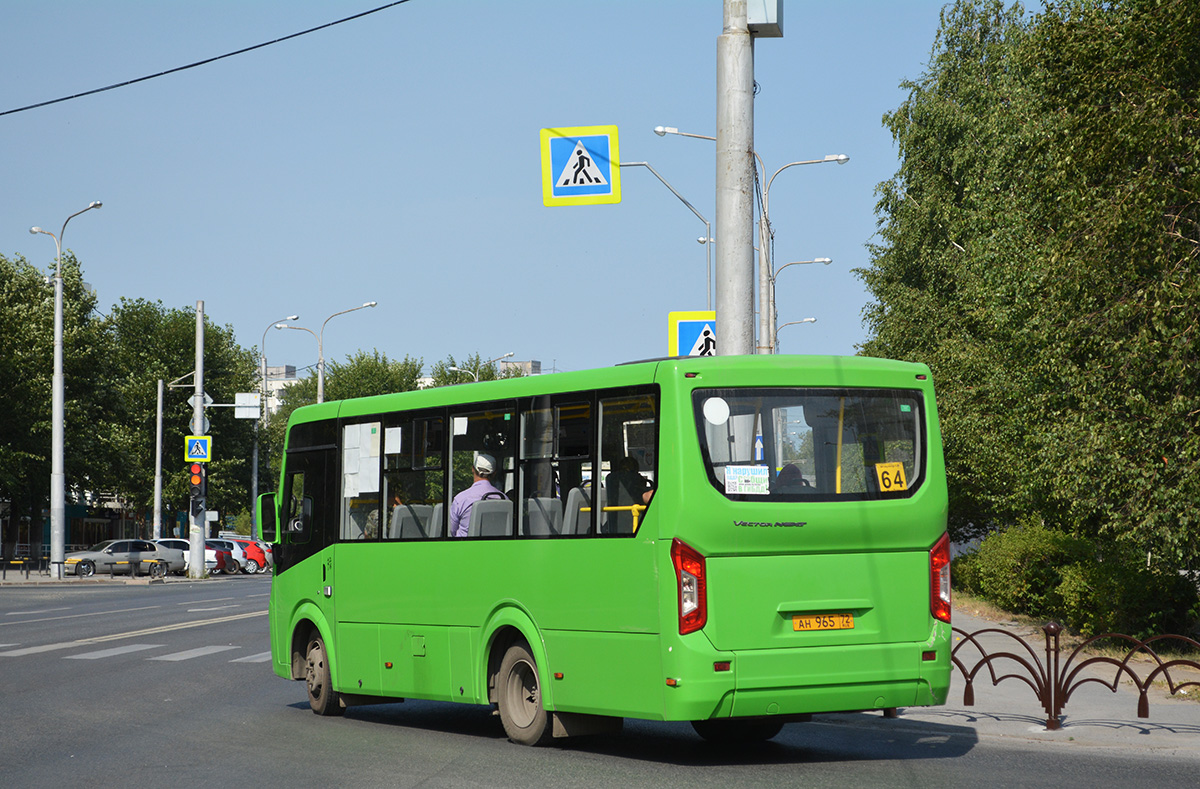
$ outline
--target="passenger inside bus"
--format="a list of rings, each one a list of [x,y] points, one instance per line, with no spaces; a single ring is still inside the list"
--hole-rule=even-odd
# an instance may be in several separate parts
[[[780,471],[775,481],[774,491],[778,493],[800,493],[811,492],[811,485],[803,476],[799,468],[792,463],[788,463]]]
[[[643,508],[649,504],[654,492],[653,484],[640,473],[638,462],[632,457],[626,456],[617,462],[616,469],[609,474],[605,483],[608,507],[630,507],[638,504]],[[629,509],[609,513],[604,528],[604,533],[623,533],[628,534],[633,532],[633,510]]]
[[[456,537],[467,537],[471,510],[475,502],[487,499],[507,499],[504,493],[494,486],[490,479],[495,470],[496,462],[492,456],[484,453],[476,453],[472,463],[473,484],[455,496],[450,507],[450,535]]]

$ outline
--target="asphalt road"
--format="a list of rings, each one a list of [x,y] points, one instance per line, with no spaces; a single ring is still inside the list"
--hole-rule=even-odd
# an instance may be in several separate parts
[[[726,786],[949,786],[972,782],[987,786],[1194,786],[1200,779],[1200,749],[1159,746],[1152,736],[1131,735],[1118,742],[1081,742],[1068,734],[1060,739],[1036,739],[988,723],[986,708],[972,718],[946,708],[888,720],[875,713],[818,716],[812,723],[788,725],[775,741],[751,748],[721,749],[699,739],[688,724],[627,721],[624,733],[533,749],[507,742],[498,720],[487,708],[417,701],[349,710],[344,718],[321,719],[308,711],[303,685],[275,677],[267,661],[266,609],[270,578],[239,578],[134,586],[115,583],[0,587],[0,780],[11,787],[54,786],[80,779],[118,786],[232,784],[266,787],[326,786],[669,787]]]

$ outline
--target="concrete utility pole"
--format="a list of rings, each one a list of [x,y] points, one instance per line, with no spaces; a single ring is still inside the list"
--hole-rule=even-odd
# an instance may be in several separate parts
[[[717,351],[718,355],[741,355],[754,353],[754,272],[753,239],[754,178],[753,89],[754,83],[753,42],[748,25],[746,0],[724,0],[723,31],[717,43],[716,215],[717,260],[716,275]]]
[[[154,491],[153,528],[153,538],[156,540],[162,537],[162,514],[161,510],[162,492],[162,421],[164,390],[164,379],[158,379],[157,386],[156,454]]]
[[[196,306],[194,396],[192,428],[198,435],[204,432],[204,394],[204,301],[197,301]],[[189,531],[189,578],[202,578],[206,570],[205,559],[206,515],[207,501],[202,508],[189,507],[190,526]]]

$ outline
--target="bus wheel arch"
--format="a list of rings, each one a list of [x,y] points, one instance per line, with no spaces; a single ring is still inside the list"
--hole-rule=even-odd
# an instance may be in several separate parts
[[[549,666],[544,647],[539,631],[525,611],[512,607],[496,610],[484,628],[486,645],[483,651],[486,661],[485,685],[488,703],[498,703],[498,675],[505,656],[514,643],[523,643],[536,665],[543,704],[546,710],[554,710],[552,692],[548,685]]]
[[[325,645],[327,659],[329,663],[332,676],[336,677],[336,659],[329,648],[330,640],[329,635],[331,631],[320,612],[314,605],[306,604],[299,607],[293,615],[291,628],[290,653],[291,675],[294,680],[305,680],[307,656],[309,645],[314,638],[320,637]]]
[[[551,718],[544,705],[541,693],[540,669],[525,640],[517,639],[512,641],[504,653],[496,678],[496,696],[502,724],[509,739],[515,743],[533,746],[546,744],[552,737]]]

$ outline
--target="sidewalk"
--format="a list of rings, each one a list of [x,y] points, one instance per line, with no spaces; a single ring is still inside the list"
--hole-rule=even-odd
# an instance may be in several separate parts
[[[963,704],[964,677],[958,667],[953,670],[950,694],[944,707],[903,708],[897,720],[881,720],[883,724],[959,726],[973,728],[980,738],[1021,738],[1035,744],[1128,748],[1200,760],[1200,687],[1192,686],[1174,697],[1158,682],[1148,691],[1149,718],[1137,718],[1139,693],[1128,677],[1122,677],[1115,694],[1109,687],[1118,670],[1114,666],[1099,665],[1081,675],[1105,682],[1088,682],[1072,690],[1061,717],[1061,729],[1046,729],[1046,715],[1032,686],[1014,676],[994,686],[986,667],[975,674],[973,706]],[[1045,640],[1041,628],[1012,622],[992,622],[956,608],[953,613],[953,626],[970,633],[994,628],[1023,637],[1041,663],[1045,662]],[[1033,659],[1017,642],[996,633],[978,637],[987,650],[1019,653],[1032,663]],[[1177,684],[1200,681],[1200,675],[1183,669],[1173,669],[1170,674]],[[969,645],[958,654],[970,671],[979,660],[979,652]],[[997,664],[997,675],[1028,675],[1010,660]],[[1145,663],[1132,668],[1143,682],[1151,670]],[[1072,650],[1063,647],[1060,659],[1064,664]],[[963,639],[955,633],[955,645]]]
[[[0,587],[15,586],[82,586],[102,584],[124,584],[142,585],[197,580],[168,574],[164,579],[152,579],[145,572],[135,578],[127,574],[118,574],[113,578],[107,573],[97,573],[90,577],[78,577],[73,574],[67,574],[61,580],[52,578],[46,570],[31,569],[27,575],[25,570],[8,567],[0,576]],[[212,578],[226,578],[229,576],[215,576]]]

